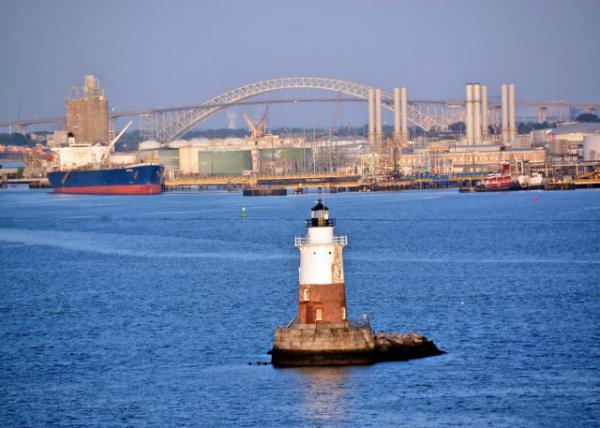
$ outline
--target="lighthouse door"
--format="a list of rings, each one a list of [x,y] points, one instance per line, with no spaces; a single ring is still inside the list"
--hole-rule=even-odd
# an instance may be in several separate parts
[[[306,306],[305,309],[305,317],[306,323],[310,324],[315,322],[315,313],[313,308],[309,306]]]

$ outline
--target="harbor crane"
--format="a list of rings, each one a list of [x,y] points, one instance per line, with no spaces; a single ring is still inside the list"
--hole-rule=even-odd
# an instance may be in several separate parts
[[[266,131],[267,121],[269,107],[268,104],[263,115],[259,122],[256,124],[250,119],[246,113],[243,113],[243,116],[249,128],[253,139],[257,139],[261,138],[265,135]]]

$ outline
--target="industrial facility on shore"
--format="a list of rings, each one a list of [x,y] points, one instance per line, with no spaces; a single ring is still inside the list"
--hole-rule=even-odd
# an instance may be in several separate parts
[[[166,141],[141,141],[136,152],[114,152],[110,154],[110,163],[120,165],[144,162],[157,162],[165,166],[165,178],[172,179],[224,176],[274,176],[331,174],[379,178],[467,175],[484,174],[497,171],[502,164],[509,164],[521,173],[535,173],[559,177],[572,176],[597,170],[600,164],[600,123],[586,123],[570,122],[518,134],[516,104],[516,89],[514,84],[503,84],[500,89],[501,99],[499,106],[489,107],[487,86],[468,82],[465,87],[464,129],[439,133],[433,137],[414,134],[408,126],[408,88],[395,88],[387,106],[393,111],[393,133],[385,134],[382,125],[382,89],[369,88],[367,93],[368,109],[368,132],[364,135],[337,136],[331,132],[327,135],[272,135],[266,129],[266,114],[257,126],[250,121],[250,136],[243,138],[197,138]],[[95,76],[86,76],[84,86],[73,88],[65,103],[65,128],[48,135],[45,147],[37,147],[25,157],[25,177],[43,177],[48,171],[58,169],[85,168],[97,162],[103,149],[114,135],[114,120],[110,118],[107,98]]]

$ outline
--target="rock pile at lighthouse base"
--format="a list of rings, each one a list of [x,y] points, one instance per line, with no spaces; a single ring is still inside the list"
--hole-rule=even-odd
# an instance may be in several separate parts
[[[414,359],[440,355],[444,353],[431,341],[424,336],[414,333],[409,333],[403,334],[397,333],[384,332],[375,334],[375,346],[374,355],[375,361],[394,361]]]

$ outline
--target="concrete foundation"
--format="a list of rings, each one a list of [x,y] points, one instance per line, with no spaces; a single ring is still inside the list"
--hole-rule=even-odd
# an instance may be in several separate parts
[[[272,357],[272,365],[280,367],[355,365],[371,364],[382,361],[398,361],[439,355],[443,354],[432,341],[421,335],[414,333],[401,334],[397,333],[374,333],[370,326],[354,326],[347,322],[340,323],[297,324],[292,327],[276,329],[273,349],[270,353]]]
[[[315,324],[299,324],[289,328],[276,328],[273,348],[271,352],[273,365],[282,367],[303,366],[319,366],[369,364],[374,363],[375,337],[372,330],[369,326],[359,327],[354,327],[347,323],[319,323]]]

